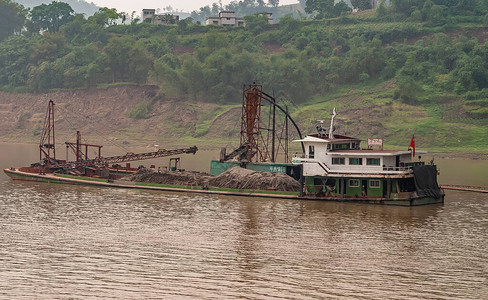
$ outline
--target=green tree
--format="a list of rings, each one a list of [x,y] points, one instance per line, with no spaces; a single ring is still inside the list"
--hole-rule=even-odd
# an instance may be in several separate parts
[[[212,10],[209,5],[202,7],[198,10],[200,11],[192,11],[191,16],[191,18],[197,21],[204,22],[206,18],[212,16],[213,14]]]
[[[366,10],[372,8],[370,0],[351,0],[351,4],[353,7],[354,8],[359,10],[360,11]]]
[[[66,24],[60,29],[65,35],[68,41],[72,41],[77,39],[78,38],[79,38],[82,33],[82,29],[84,24],[87,22],[83,14],[76,14],[70,23]]]
[[[63,34],[58,32],[59,33],[45,33],[42,37],[39,43],[38,43],[32,48],[31,58],[33,62],[38,63],[44,61],[53,61],[56,59],[65,55],[67,51],[66,44],[66,40]]]
[[[453,9],[454,7],[453,13],[462,14],[473,14],[473,13],[476,9],[480,1],[474,0],[457,0],[456,3],[453,3]]]
[[[106,65],[112,76],[112,82],[121,81],[131,81],[139,83],[144,83],[147,79],[148,74],[152,67],[152,61],[146,50],[131,37],[113,37],[104,48],[103,51],[104,56],[102,60],[102,64]]]
[[[17,32],[20,32],[25,22],[27,12],[24,7],[10,0],[0,0],[0,41],[13,34]]]
[[[65,70],[63,70],[63,86],[68,88],[85,87],[89,85],[93,80],[94,73],[89,71],[95,67],[100,56],[97,47],[93,44],[88,44],[83,46],[75,47],[63,58],[65,62]]]
[[[26,85],[29,72],[29,68],[31,65],[30,54],[32,53],[32,49],[39,41],[39,37],[11,36],[0,43],[0,85],[17,86],[21,86]]]
[[[439,5],[433,5],[428,11],[426,14],[426,18],[429,22],[429,24],[435,26],[439,26],[445,24],[447,21],[448,15],[448,11],[446,7],[447,6]]]
[[[255,14],[251,15],[249,15],[244,17],[244,19],[246,23],[246,29],[247,29],[252,32],[252,33],[257,34],[269,28],[269,24],[267,16],[263,15]]]
[[[413,7],[415,7],[416,1],[417,0],[391,0],[393,10],[398,13],[403,14],[409,16],[413,10]]]
[[[377,17],[381,18],[385,16],[387,14],[386,3],[385,5],[385,0],[382,0],[380,4],[376,10],[376,13]]]
[[[419,11],[423,8],[426,1],[427,0],[391,0],[392,7],[392,11],[398,14],[402,15],[406,17],[410,17],[415,11]],[[443,6],[447,6],[451,4],[460,0],[434,0],[434,4],[440,5]]]
[[[334,4],[334,0],[307,0],[306,3],[305,12],[309,13],[310,14],[317,13],[318,16],[323,17],[327,16],[329,12],[333,10]]]
[[[60,27],[65,24],[71,21],[75,13],[68,3],[53,1],[50,5],[42,4],[33,8],[30,14],[30,21],[29,28],[32,33],[36,33],[42,30],[46,30],[52,33],[58,32]]]
[[[344,73],[343,77],[355,82],[360,81],[360,74],[367,74],[371,77],[378,75],[382,70],[384,66],[384,51],[383,46],[380,40],[376,38],[365,43],[360,43],[358,37],[354,38],[355,45],[351,46],[351,50],[347,53],[344,67],[342,71]]]
[[[185,89],[181,85],[181,80],[178,75],[177,70],[180,66],[180,62],[176,55],[172,54],[167,54],[154,61],[154,67],[152,73],[152,78],[161,86],[165,87],[165,90],[172,89],[176,89],[179,93]]]
[[[278,93],[282,92],[287,95],[296,103],[302,103],[309,98],[313,91],[312,82],[310,73],[301,61],[297,57],[297,53],[293,51],[288,51],[281,55],[276,55],[272,57],[270,62],[259,76],[265,82],[266,86],[272,86]]]
[[[475,90],[479,90],[488,87],[488,74],[487,67],[486,58],[472,54],[468,55],[463,55],[457,62],[457,67],[451,74],[452,81],[454,82],[454,87],[455,91],[459,93],[463,93],[467,91]]]
[[[49,61],[44,61],[38,66],[30,68],[28,83],[29,87],[34,91],[43,91],[47,90],[52,87],[52,79],[54,78],[55,74],[52,63],[48,62]]]
[[[279,25],[281,30],[280,31],[281,34],[280,39],[280,43],[283,44],[287,43],[295,37],[300,31],[303,22],[292,17],[294,16],[290,15],[286,15],[280,19]],[[304,43],[308,43],[308,40]]]
[[[334,0],[307,0],[305,10],[308,14],[316,13],[315,19],[321,19],[329,17],[337,17],[343,14],[351,11],[351,8],[343,1],[337,2],[339,3],[334,4]]]
[[[129,66],[129,80],[141,84],[147,82],[148,74],[152,70],[153,66],[153,60],[150,56],[145,48],[140,44],[136,43],[132,48],[129,54],[129,58],[128,62]]]
[[[411,104],[418,104],[418,97],[422,94],[423,90],[422,86],[415,80],[411,77],[403,75],[399,75],[396,79],[397,89],[396,94],[404,103]]]
[[[191,32],[193,20],[191,17],[189,17],[179,21],[177,25],[178,31],[181,34],[188,33],[186,32]]]
[[[125,17],[125,14],[121,13],[118,13],[116,9],[114,8],[111,9],[106,7],[102,7],[92,16],[88,18],[89,21],[102,26],[108,26],[115,25],[118,19],[121,19]]]
[[[341,1],[335,4],[331,13],[331,17],[337,17],[346,14],[350,13],[352,10],[349,5],[348,5],[343,1]]]
[[[196,97],[196,96],[207,88],[204,83],[203,78],[205,78],[202,64],[197,61],[194,57],[184,54],[182,61],[183,61],[179,75],[183,82],[180,86],[186,92]]]

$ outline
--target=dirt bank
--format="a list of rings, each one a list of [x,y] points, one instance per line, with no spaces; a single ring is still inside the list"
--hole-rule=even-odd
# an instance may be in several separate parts
[[[197,129],[206,115],[210,115],[220,107],[216,104],[197,102],[185,98],[171,97],[159,94],[159,88],[155,86],[141,86],[126,85],[102,89],[93,88],[81,90],[49,92],[44,94],[14,93],[0,92],[0,142],[20,142],[33,143],[38,142],[43,125],[49,99],[55,101],[56,137],[56,142],[74,141],[77,129],[81,131],[84,142],[107,144],[111,142],[115,143],[141,146],[154,145],[159,145],[163,147],[193,145],[201,134]],[[240,109],[230,111],[219,118],[215,118],[215,128],[211,122],[204,132],[207,136],[218,138],[218,128],[236,128],[236,139],[238,139],[238,126],[234,126],[235,120],[239,118]],[[146,117],[138,119],[128,117],[128,113],[136,109],[142,102],[150,106],[150,110]],[[234,137],[234,132],[226,132],[226,138]],[[232,124],[228,125],[229,119]]]

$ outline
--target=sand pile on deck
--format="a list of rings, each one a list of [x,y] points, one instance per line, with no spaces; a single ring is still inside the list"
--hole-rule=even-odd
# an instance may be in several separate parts
[[[208,187],[255,190],[263,190],[272,189],[280,191],[299,191],[300,187],[299,182],[285,174],[281,173],[267,172],[262,172],[254,171],[238,167],[235,167],[217,176],[212,176],[205,173],[185,171],[169,171],[155,172],[149,169],[141,169],[136,173],[127,177],[127,180],[141,182],[175,185],[187,185]]]
[[[280,191],[300,191],[300,183],[284,173],[264,172],[255,171],[238,167],[234,167],[221,174],[210,179],[209,186],[212,186],[225,188],[242,189],[261,190],[274,189]]]
[[[166,171],[156,172],[151,169],[142,168],[135,173],[125,178],[130,181],[162,184],[186,186],[184,185],[199,186],[208,186],[208,180],[213,177],[208,174],[199,172],[183,171]]]

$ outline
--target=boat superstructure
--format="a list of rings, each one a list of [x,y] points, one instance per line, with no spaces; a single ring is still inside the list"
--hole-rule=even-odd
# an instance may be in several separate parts
[[[337,197],[341,199],[379,199],[390,202],[407,202],[411,205],[443,202],[444,193],[437,183],[437,168],[433,163],[427,164],[421,160],[421,156],[414,157],[415,149],[403,150],[384,150],[382,139],[369,139],[368,148],[361,148],[361,139],[342,135],[334,134],[334,120],[337,111],[334,109],[328,134],[322,126],[323,120],[317,128],[318,133],[310,135],[295,141],[303,143],[305,150],[304,154],[292,158],[292,163],[302,166],[303,178],[304,197]],[[417,150],[417,154],[426,153]]]

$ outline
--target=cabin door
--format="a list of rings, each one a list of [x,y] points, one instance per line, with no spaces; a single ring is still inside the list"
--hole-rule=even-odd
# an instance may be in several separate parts
[[[362,184],[361,186],[362,192],[362,196],[367,196],[368,194],[368,181],[366,180],[362,180]]]
[[[396,156],[396,167],[398,168],[400,165],[400,156]]]
[[[347,194],[347,190],[346,188],[347,184],[346,183],[347,179],[340,179],[339,182],[339,194],[345,193],[343,194],[345,195]]]

